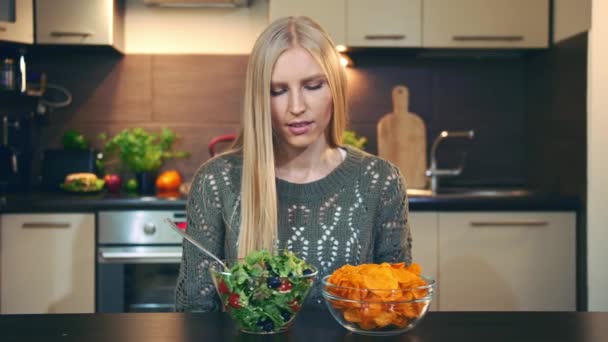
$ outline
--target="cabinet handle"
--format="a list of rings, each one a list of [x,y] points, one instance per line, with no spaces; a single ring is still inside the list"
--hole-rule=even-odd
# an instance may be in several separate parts
[[[182,252],[180,249],[176,251],[156,252],[120,252],[101,251],[98,255],[98,260],[102,263],[118,263],[122,264],[133,263],[181,263]]]
[[[470,225],[474,227],[491,227],[512,226],[544,226],[548,225],[548,221],[542,220],[524,220],[520,221],[470,221]]]
[[[93,35],[93,33],[91,32],[87,32],[67,31],[53,31],[49,34],[54,37],[67,37],[71,36],[84,37],[88,37]]]
[[[478,36],[454,36],[451,38],[455,41],[523,41],[524,37],[524,36],[520,35],[508,36],[485,36],[482,35]]]
[[[66,222],[26,222],[22,224],[22,228],[32,229],[45,228],[68,228],[70,227],[70,223]]]
[[[406,35],[366,35],[363,37],[367,40],[404,40],[406,37]]]
[[[6,32],[7,29],[4,27],[0,26],[0,32]]]

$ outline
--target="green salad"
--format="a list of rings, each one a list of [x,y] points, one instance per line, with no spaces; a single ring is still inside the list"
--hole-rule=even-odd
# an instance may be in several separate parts
[[[298,257],[293,252],[286,251],[278,255],[272,255],[267,250],[253,251],[245,259],[226,265],[230,268],[229,272],[212,268],[211,273],[217,290],[226,309],[235,320],[242,330],[250,332],[264,332],[268,333],[284,331],[292,321],[307,295],[317,274],[316,269]]]

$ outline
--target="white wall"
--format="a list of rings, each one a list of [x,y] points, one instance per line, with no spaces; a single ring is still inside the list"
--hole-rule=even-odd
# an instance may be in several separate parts
[[[268,23],[268,0],[251,0],[250,7],[236,8],[162,8],[145,6],[142,0],[128,0],[126,4],[125,23],[125,52],[131,54],[249,54],[255,40]]]
[[[554,0],[553,8],[554,22],[553,42],[557,42],[577,34],[588,30],[590,26],[591,16],[591,0]]]
[[[588,207],[587,211],[588,217],[588,279],[589,311],[608,311],[608,170],[608,154],[606,150],[608,146],[608,21],[604,20],[608,17],[608,0],[592,0],[592,24],[589,36],[588,65],[588,136]]]

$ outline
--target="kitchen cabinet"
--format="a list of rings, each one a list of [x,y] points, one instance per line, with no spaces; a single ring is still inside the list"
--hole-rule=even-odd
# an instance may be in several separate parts
[[[36,0],[36,44],[101,45],[111,46],[120,51],[124,51],[124,1],[114,0],[89,0],[85,1],[75,0]]]
[[[564,40],[589,30],[591,23],[591,0],[553,0],[553,42],[556,43]]]
[[[79,313],[94,313],[95,229],[94,214],[3,214],[0,219],[0,268],[2,272],[0,280],[0,313],[5,314]]]
[[[21,43],[32,44],[34,41],[34,24],[33,26],[34,17],[33,4],[32,0],[2,0],[0,3],[0,41],[7,41]]]
[[[385,0],[381,1],[365,0],[337,0],[333,1],[311,0],[307,1],[289,0],[270,0],[269,7],[270,22],[280,17],[292,15],[305,15],[316,19],[328,31],[336,43],[356,47],[414,47],[441,48],[547,48],[549,40],[549,0]]]
[[[544,48],[548,46],[549,36],[549,0],[423,0],[423,37],[422,46],[430,48]]]
[[[439,224],[438,257],[439,289],[439,305],[441,311],[576,311],[576,214],[572,212],[464,212],[445,213],[438,213]]]
[[[438,217],[437,213],[431,212],[410,212],[408,219],[413,238],[412,247],[412,259],[421,266],[423,275],[430,276],[437,281],[438,269],[438,252],[437,248],[438,236]],[[433,311],[438,311],[438,294],[437,291],[429,309]]]
[[[347,0],[346,13],[346,35],[347,45],[355,47],[419,47],[421,43],[421,32],[422,0],[385,0],[381,1],[369,0]]]
[[[270,22],[282,17],[291,16],[307,16],[319,22],[324,29],[327,30],[336,45],[344,45],[346,42],[346,27],[345,16],[346,0],[308,0],[304,1],[298,0],[270,0],[269,5],[269,18]]]

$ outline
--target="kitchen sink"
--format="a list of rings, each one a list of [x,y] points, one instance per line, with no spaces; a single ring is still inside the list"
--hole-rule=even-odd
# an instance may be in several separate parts
[[[431,189],[408,189],[407,193],[409,197],[513,197],[528,196],[532,194],[530,190],[523,188],[463,188],[448,187],[444,188],[440,188],[436,194],[432,194]]]

